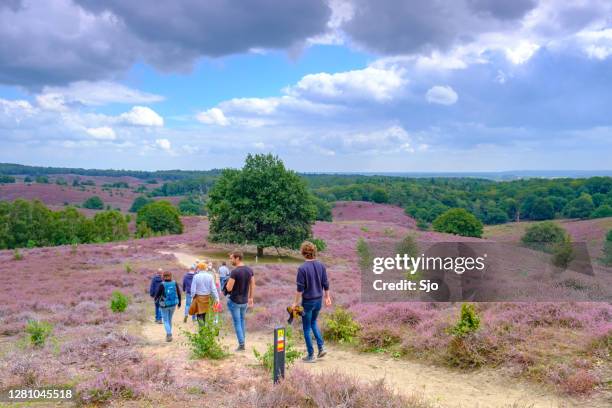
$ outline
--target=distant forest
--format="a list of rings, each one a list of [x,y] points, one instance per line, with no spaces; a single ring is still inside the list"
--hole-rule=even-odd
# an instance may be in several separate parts
[[[416,218],[423,227],[450,208],[464,208],[486,224],[498,224],[518,220],[544,220],[558,218],[595,218],[612,216],[612,177],[600,176],[585,178],[529,178],[507,181],[496,181],[482,178],[464,177],[415,177],[342,174],[300,174],[314,195],[323,201],[357,200],[391,204],[403,207],[408,214]],[[35,167],[12,164],[0,164],[0,174],[5,176],[22,175],[36,176],[58,174],[74,174],[88,176],[129,176],[147,180],[157,179],[165,182],[150,192],[149,196],[205,195],[218,177],[222,170],[196,171],[171,170],[167,171],[95,170],[47,167]]]

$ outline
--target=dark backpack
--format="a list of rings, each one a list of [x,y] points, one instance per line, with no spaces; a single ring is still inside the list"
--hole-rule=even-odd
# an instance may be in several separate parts
[[[159,303],[161,307],[172,307],[178,305],[177,287],[175,281],[168,282],[164,281],[162,283],[164,290],[163,295]]]

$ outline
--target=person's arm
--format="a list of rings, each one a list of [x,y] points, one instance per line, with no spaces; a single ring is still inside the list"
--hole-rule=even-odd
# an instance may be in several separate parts
[[[155,297],[156,294],[154,289],[155,283],[155,278],[152,278],[151,280],[149,293],[151,297]]]
[[[177,283],[176,285],[176,289],[178,300],[177,308],[180,308],[181,306],[181,292]]]
[[[322,274],[322,284],[324,291],[324,302],[325,306],[331,306],[332,303],[329,291],[329,283],[325,265],[323,265]]]
[[[305,279],[304,272],[301,267],[299,267],[297,272],[296,283],[297,289],[295,293],[294,301],[292,306],[295,307],[299,304],[303,292],[305,288]]]
[[[185,274],[182,281],[182,288],[183,292],[186,292],[186,284],[187,274]]]
[[[232,291],[235,283],[235,275],[233,271],[232,272],[230,275],[229,279],[226,284],[226,289],[228,292],[228,293]]]
[[[255,282],[255,278],[256,277],[252,276],[249,283],[248,298],[248,307],[253,307],[254,305],[254,300]]]
[[[196,280],[197,274],[193,277],[190,290],[190,294],[192,298],[195,297],[196,291]]]

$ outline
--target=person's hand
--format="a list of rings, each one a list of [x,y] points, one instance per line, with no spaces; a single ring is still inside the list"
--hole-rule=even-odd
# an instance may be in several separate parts
[[[329,307],[330,306],[332,305],[332,301],[330,296],[328,296],[330,295],[326,296],[324,302],[325,302],[325,306]]]
[[[254,300],[255,299],[251,298],[249,299],[248,300],[248,307],[253,307],[254,305]]]
[[[297,307],[297,303],[293,303],[291,307],[293,308],[291,309],[295,309]]]

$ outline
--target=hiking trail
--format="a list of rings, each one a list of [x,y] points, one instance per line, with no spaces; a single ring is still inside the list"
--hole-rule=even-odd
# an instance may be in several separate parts
[[[348,374],[362,381],[373,381],[384,378],[386,384],[398,393],[408,395],[419,395],[443,408],[521,408],[525,407],[542,408],[560,408],[580,406],[605,407],[593,401],[579,401],[556,395],[551,391],[538,386],[503,375],[499,372],[488,368],[465,372],[402,359],[396,359],[383,354],[361,353],[327,343],[328,355],[313,364],[306,364],[299,361],[294,364],[316,372],[325,372],[336,371]],[[225,365],[248,365],[253,366],[258,364],[253,352],[253,347],[262,353],[272,341],[272,332],[248,332],[246,340],[246,352],[238,353],[233,352],[237,344],[231,324],[227,325],[221,342],[230,352],[230,357],[221,361],[210,363],[205,360],[196,365],[190,364],[189,353],[182,330],[191,330],[194,326],[190,319],[183,324],[184,308],[175,312],[173,323],[174,342],[166,343],[163,326],[150,321],[143,324],[142,333],[146,340],[144,352],[150,355],[170,356],[185,365],[181,369],[205,370],[206,364]],[[173,254],[182,265],[188,267],[196,260],[195,256],[180,252],[161,252],[165,254]],[[304,349],[304,344],[298,340],[297,344],[299,349]],[[228,313],[225,307],[223,313]]]

